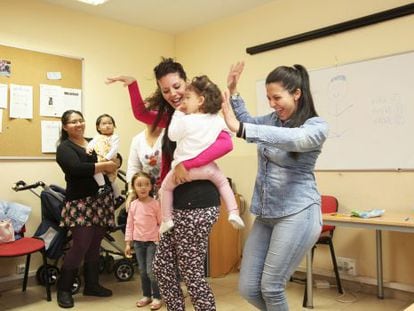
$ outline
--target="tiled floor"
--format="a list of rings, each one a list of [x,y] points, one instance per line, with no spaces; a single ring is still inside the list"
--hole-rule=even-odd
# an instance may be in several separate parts
[[[329,289],[315,289],[314,294],[314,310],[345,311],[399,311],[403,310],[414,301],[391,299],[378,300],[374,295],[348,292],[341,298],[337,298],[337,293],[335,288]],[[114,291],[114,296],[107,298],[85,297],[80,293],[75,296],[75,310],[95,310],[127,311],[137,310],[135,303],[140,294],[139,278],[136,274],[134,279],[128,282],[119,282],[110,274],[102,275],[102,283]],[[51,303],[45,300],[45,292],[44,288],[30,283],[26,293],[22,293],[20,289],[13,290],[0,293],[0,310],[46,311],[57,310],[55,287],[53,287]],[[240,297],[237,290],[238,274],[234,273],[222,278],[217,278],[209,279],[216,297],[218,311],[245,311],[256,310]],[[290,282],[287,291],[290,311],[307,310],[311,310],[302,308],[302,304],[304,285]],[[187,298],[187,302],[188,310],[194,310],[191,306],[189,298]],[[144,307],[140,310],[149,310],[149,307]],[[161,310],[167,310],[164,306]]]

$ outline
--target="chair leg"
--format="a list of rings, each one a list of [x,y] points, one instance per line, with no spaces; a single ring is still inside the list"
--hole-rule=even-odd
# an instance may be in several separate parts
[[[26,258],[25,271],[24,270],[23,286],[22,291],[25,292],[26,290],[28,279],[28,275],[30,264],[31,254],[27,254]]]
[[[333,262],[334,271],[336,279],[337,287],[339,293],[342,294],[343,294],[343,290],[339,274],[336,258],[332,241],[331,239],[328,241],[331,254],[332,264]]]
[[[43,265],[45,268],[45,284],[47,297],[47,301],[51,301],[51,297],[50,284],[49,270],[47,265],[47,261],[45,248],[44,247],[41,251],[42,256],[43,260]]]
[[[308,308],[307,305],[307,282],[305,277],[305,287],[303,301],[302,305],[304,308]],[[315,244],[312,248],[311,253],[311,259],[312,263],[311,264],[313,263],[314,253],[314,251],[316,247],[316,246]]]

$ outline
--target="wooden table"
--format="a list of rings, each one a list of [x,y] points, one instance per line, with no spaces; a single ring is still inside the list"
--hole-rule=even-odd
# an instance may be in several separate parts
[[[366,229],[372,229],[376,231],[376,250],[377,272],[377,298],[384,299],[383,284],[383,274],[382,251],[382,231],[393,231],[414,233],[414,215],[410,215],[399,213],[385,212],[383,216],[372,218],[360,218],[338,213],[330,214],[323,214],[323,224],[326,225],[342,226]],[[307,278],[307,295],[306,308],[313,308],[312,283],[312,275],[311,254],[309,251],[306,258]]]

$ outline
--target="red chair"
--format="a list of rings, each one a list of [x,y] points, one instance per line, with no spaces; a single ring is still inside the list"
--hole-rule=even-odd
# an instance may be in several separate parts
[[[312,249],[312,259],[313,261],[314,251],[317,245],[317,244],[328,245],[330,250],[331,258],[336,279],[337,289],[340,294],[344,294],[339,274],[338,267],[334,250],[333,241],[333,237],[335,226],[323,225],[322,230],[320,236],[318,240]],[[338,212],[338,200],[334,196],[326,195],[321,195],[321,207],[322,213],[329,214]],[[306,307],[307,295],[307,290],[305,285],[305,293],[303,302],[303,306]]]
[[[37,252],[41,252],[43,259],[43,264],[46,268],[47,263],[46,260],[46,255],[45,244],[43,240],[38,238],[32,237],[23,237],[15,241],[3,244],[0,244],[0,257],[13,257],[26,256],[26,262],[23,283],[22,291],[25,292],[27,287],[28,275],[30,264],[31,254]],[[47,301],[51,301],[50,285],[47,280],[46,285],[46,289]],[[46,274],[45,279],[49,280],[48,269],[44,269]]]

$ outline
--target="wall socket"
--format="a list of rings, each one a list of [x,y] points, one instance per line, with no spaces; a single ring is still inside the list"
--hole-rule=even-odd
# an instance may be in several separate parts
[[[355,259],[342,257],[337,257],[337,262],[339,273],[342,273],[354,276],[357,276],[356,263]]]
[[[16,273],[19,274],[24,274],[25,270],[25,264],[18,264],[16,267]]]

